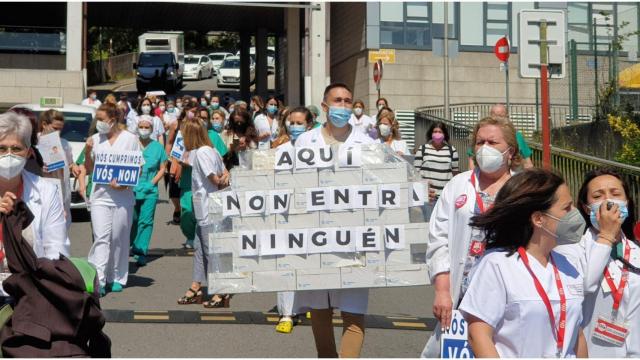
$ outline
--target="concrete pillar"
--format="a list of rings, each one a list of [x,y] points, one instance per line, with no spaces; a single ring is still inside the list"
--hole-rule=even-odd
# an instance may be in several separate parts
[[[284,95],[285,97],[285,104],[292,106],[305,105],[300,103],[301,99],[301,56],[300,19],[300,9],[290,8],[286,10],[285,17],[286,39],[287,57],[286,62]]]
[[[82,71],[83,26],[83,6],[82,2],[67,2],[66,37],[66,71]]]
[[[256,93],[265,99],[268,95],[268,67],[267,44],[267,28],[258,28],[256,34],[256,46],[255,50],[256,58]]]
[[[240,98],[245,101],[249,102],[250,98],[250,33],[244,31],[240,33]]]
[[[328,78],[327,65],[328,55],[326,51],[327,47],[326,43],[328,26],[326,22],[327,18],[327,9],[328,3],[313,3],[317,8],[311,9],[310,18],[310,72],[309,87],[311,95],[311,104],[319,105],[322,102],[324,89],[328,83]]]

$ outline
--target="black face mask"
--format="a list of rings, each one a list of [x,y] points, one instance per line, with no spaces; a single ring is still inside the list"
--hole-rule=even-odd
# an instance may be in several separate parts
[[[235,122],[233,122],[233,127],[235,131],[235,132],[242,133],[246,132],[248,126],[247,123],[243,122],[239,123]]]

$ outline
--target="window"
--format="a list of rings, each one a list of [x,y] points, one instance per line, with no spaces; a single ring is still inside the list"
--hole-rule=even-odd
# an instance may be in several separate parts
[[[66,36],[65,29],[55,28],[38,28],[0,27],[0,53],[28,53],[39,54],[62,54],[66,53]]]
[[[460,3],[460,45],[463,46],[467,45],[476,46],[484,46],[483,35],[484,22],[482,16],[478,16],[483,13],[483,3],[479,2]]]
[[[399,48],[420,48],[425,49],[431,47],[431,24],[430,17],[431,7],[430,3],[411,2],[409,3],[394,3],[382,2],[380,5],[380,46]]]
[[[632,3],[628,4],[617,4],[617,10],[618,34],[623,36],[632,33],[638,29],[638,20],[639,12],[637,3]],[[623,51],[638,51],[638,44],[639,40],[637,35],[627,37],[622,43]]]
[[[577,49],[582,50],[589,50],[589,43],[591,27],[589,13],[589,3],[570,2],[568,5],[567,23],[568,21],[568,40],[572,39],[577,42]]]
[[[485,46],[493,46],[497,40],[506,35],[511,39],[511,25],[510,21],[511,9],[511,4],[506,2],[493,2],[491,3],[484,3],[485,27],[484,39],[485,41]]]

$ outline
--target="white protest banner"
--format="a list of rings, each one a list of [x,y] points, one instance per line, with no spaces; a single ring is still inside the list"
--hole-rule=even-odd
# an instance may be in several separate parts
[[[426,202],[428,190],[428,186],[424,183],[420,182],[413,182],[408,193],[409,197],[408,201],[410,206],[420,206]]]
[[[210,219],[214,229],[209,238],[212,263],[220,265],[209,273],[213,293],[237,293],[426,285],[429,280],[425,258],[428,224],[416,213],[424,209],[426,190],[412,183],[419,180],[419,175],[413,171],[413,166],[382,144],[354,145],[348,146],[283,147],[271,150],[250,150],[245,152],[246,162],[231,171],[232,191],[221,191],[210,194]]]
[[[440,352],[441,358],[474,358],[474,355],[468,341],[468,324],[461,314],[459,310],[452,310],[452,318],[451,325],[448,331],[443,332],[441,336],[441,348]]]
[[[340,168],[349,167],[362,167],[362,151],[360,146],[354,145],[344,145],[344,144],[339,147],[338,163]]]
[[[92,180],[94,184],[110,184],[114,178],[117,184],[123,186],[135,186],[138,184],[141,167],[144,163],[143,155],[141,151],[114,151],[108,152],[99,152],[95,154]]]
[[[65,158],[65,152],[62,146],[58,130],[56,131],[39,137],[37,147],[43,159],[43,161],[47,168],[47,172],[51,172],[65,167],[66,163]]]
[[[275,155],[276,162],[274,168],[276,170],[290,170],[294,168],[294,161],[295,153],[293,147],[278,147],[276,150],[276,157]]]
[[[185,148],[183,134],[182,136],[181,131],[178,131],[171,152],[171,157],[175,158],[175,159],[180,161],[184,161]]]
[[[333,152],[331,146],[323,146],[319,147],[307,147],[295,148],[295,168],[298,169],[325,168],[334,166],[333,161]],[[277,157],[275,161],[279,161]]]
[[[236,192],[230,191],[224,191],[222,197],[223,207],[222,213],[224,217],[234,216],[236,215],[240,215],[240,204]]]
[[[292,195],[292,190],[288,189],[281,190],[273,190],[269,192],[268,201],[268,208],[267,210],[268,214],[278,214],[287,213],[289,209],[291,201]]]

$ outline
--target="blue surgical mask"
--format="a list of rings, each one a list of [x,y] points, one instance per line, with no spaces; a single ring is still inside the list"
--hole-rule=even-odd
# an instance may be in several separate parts
[[[289,131],[293,140],[296,140],[300,135],[306,131],[306,126],[302,125],[292,125],[290,126],[289,127]]]
[[[215,110],[219,108],[219,103],[217,102],[212,102],[211,104],[211,108]]]
[[[201,101],[200,104],[201,106],[206,107],[207,106],[207,102],[205,101]]]
[[[173,113],[175,112],[175,108],[173,107],[171,107],[167,109],[168,114],[169,113]]]
[[[333,125],[338,128],[342,128],[347,125],[352,113],[352,110],[347,108],[341,107],[335,107],[333,106],[329,108],[328,115],[329,119]]]
[[[277,111],[277,106],[275,105],[268,105],[267,107],[267,111],[271,114],[275,114]]]
[[[599,230],[599,224],[597,218],[597,214],[599,211],[599,209],[603,202],[597,202],[590,205],[590,220],[592,225],[595,229]],[[626,220],[629,214],[628,211],[627,202],[623,200],[612,199],[608,199],[605,201],[609,201],[618,205],[620,210],[620,217],[623,223]]]
[[[213,122],[212,125],[213,130],[219,133],[221,132],[223,127],[221,123],[217,122]]]

